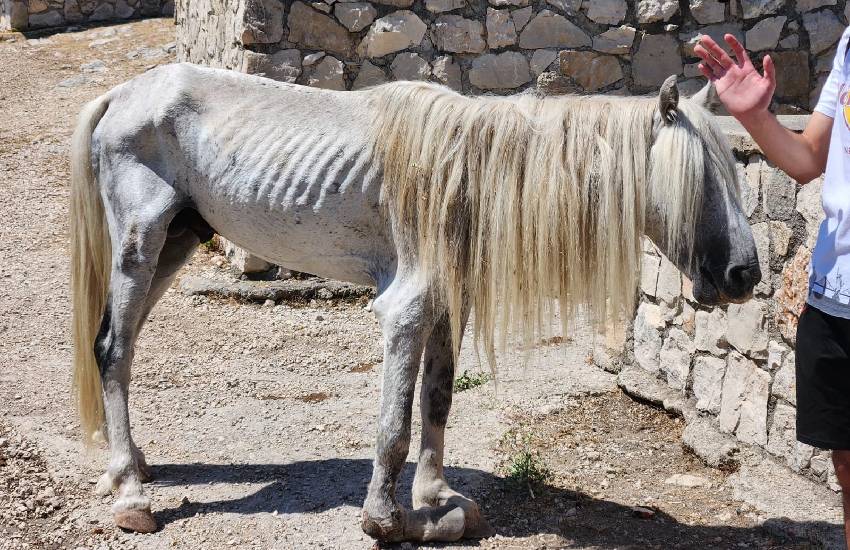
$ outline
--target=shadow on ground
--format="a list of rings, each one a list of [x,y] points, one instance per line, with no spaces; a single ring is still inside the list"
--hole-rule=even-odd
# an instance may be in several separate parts
[[[557,547],[590,547],[602,549],[645,548],[731,548],[747,547],[774,548],[814,548],[807,543],[797,540],[780,540],[771,536],[761,527],[746,528],[718,525],[693,525],[682,523],[659,510],[652,519],[642,519],[635,516],[630,506],[551,486],[540,487],[533,498],[527,490],[514,487],[508,480],[480,470],[461,468],[446,468],[446,476],[453,487],[478,501],[498,535],[516,537],[551,535]],[[163,525],[199,514],[218,513],[252,514],[276,512],[280,514],[316,513],[342,506],[361,507],[371,473],[371,461],[363,459],[327,459],[280,465],[267,464],[170,464],[155,466],[155,485],[164,486],[270,482],[261,489],[245,497],[207,502],[183,502],[179,507],[161,510],[155,514],[159,523]],[[399,500],[409,506],[414,464],[407,463],[399,485]],[[812,528],[829,526],[813,523],[797,525],[802,533]],[[477,541],[468,541],[469,546],[478,546]]]

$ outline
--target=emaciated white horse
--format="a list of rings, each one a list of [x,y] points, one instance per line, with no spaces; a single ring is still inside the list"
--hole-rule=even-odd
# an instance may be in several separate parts
[[[82,427],[87,438],[105,425],[112,458],[96,489],[101,494],[118,491],[112,510],[117,526],[145,533],[157,528],[142,486],[150,471],[131,436],[127,399],[134,344],[146,316],[196,247],[216,232],[264,259],[304,272],[378,287],[373,307],[385,337],[382,395],[373,474],[362,514],[363,531],[380,540],[449,540],[486,535],[490,530],[474,502],[452,490],[443,478],[444,431],[450,407],[456,357],[470,310],[475,309],[475,333],[488,356],[512,332],[528,342],[537,336],[555,308],[568,320],[578,313],[601,326],[628,315],[633,309],[640,272],[641,236],[648,235],[694,282],[694,296],[705,304],[747,299],[760,276],[754,241],[738,202],[736,172],[730,148],[706,108],[711,89],[680,102],[673,77],[657,99],[600,96],[541,98],[528,94],[512,97],[467,98],[433,84],[397,82],[358,92],[335,92],[280,83],[253,76],[180,64],[160,67],[119,86],[84,107],[72,143],[72,277],[74,308],[74,377]],[[396,480],[408,453],[414,388],[423,353],[421,450],[413,489],[413,510],[405,510],[395,499]]]

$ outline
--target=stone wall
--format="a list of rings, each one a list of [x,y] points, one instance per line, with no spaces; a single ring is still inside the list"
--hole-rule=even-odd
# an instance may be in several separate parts
[[[641,299],[625,351],[619,362],[608,360],[609,354],[597,352],[597,364],[618,371],[623,389],[686,416],[693,439],[696,429],[735,448],[740,443],[762,449],[794,470],[836,485],[829,454],[795,441],[795,329],[806,296],[808,263],[823,213],[820,200],[821,179],[801,187],[765,160],[743,130],[730,120],[723,120],[733,141],[743,188],[743,206],[752,226],[764,278],[755,290],[755,298],[747,303],[714,308],[701,307],[693,300],[691,283],[651,244],[645,244],[641,282]],[[784,117],[784,124],[801,130],[808,117]]]
[[[83,23],[127,19],[145,16],[172,15],[174,8],[172,0],[0,0],[0,30],[15,30],[22,31],[64,26]]]
[[[835,44],[848,20],[844,0],[488,0],[403,0],[286,2],[279,0],[177,0],[178,56],[193,62],[241,70],[308,85],[339,89],[356,89],[390,79],[432,79],[468,93],[491,92],[508,93],[540,83],[567,90],[620,93],[642,93],[656,89],[667,76],[677,73],[686,92],[701,85],[692,48],[700,32],[719,37],[727,31],[740,37],[752,53],[772,52],[778,68],[777,106],[785,113],[808,109],[830,66]]]

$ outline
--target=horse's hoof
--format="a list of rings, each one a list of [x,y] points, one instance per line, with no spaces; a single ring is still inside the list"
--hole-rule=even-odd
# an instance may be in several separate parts
[[[139,533],[151,533],[157,531],[157,526],[155,518],[149,509],[131,509],[113,513],[115,525],[122,529]]]

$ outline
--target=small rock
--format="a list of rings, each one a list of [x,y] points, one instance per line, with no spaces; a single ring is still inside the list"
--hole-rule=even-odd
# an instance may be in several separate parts
[[[632,507],[632,514],[636,517],[643,519],[652,519],[656,515],[655,511],[645,507],[641,507],[635,506],[637,507]]]
[[[700,476],[689,474],[674,474],[666,479],[664,482],[665,484],[678,486],[686,488],[707,488],[713,485],[709,480]]]

